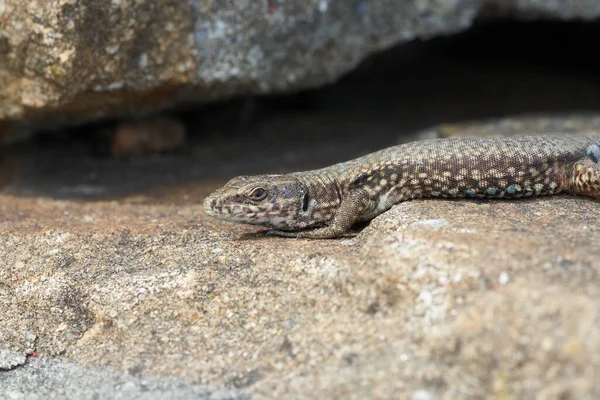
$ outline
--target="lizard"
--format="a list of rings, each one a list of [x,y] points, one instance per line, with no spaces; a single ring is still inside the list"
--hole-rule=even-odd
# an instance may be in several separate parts
[[[355,159],[319,169],[285,174],[272,174],[235,177],[205,199],[204,206],[206,214],[221,220],[269,227],[268,235],[302,238],[334,238],[345,235],[355,223],[370,220],[401,202],[421,198],[513,199],[553,195],[561,193],[600,198],[600,136],[546,135],[538,136],[475,138],[441,138],[416,141],[387,148]]]

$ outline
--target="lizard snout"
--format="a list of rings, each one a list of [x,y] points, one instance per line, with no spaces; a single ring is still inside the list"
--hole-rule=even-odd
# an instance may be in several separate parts
[[[216,199],[209,196],[210,197],[205,198],[203,206],[204,206],[205,213],[210,216],[214,216],[214,209],[216,201]]]

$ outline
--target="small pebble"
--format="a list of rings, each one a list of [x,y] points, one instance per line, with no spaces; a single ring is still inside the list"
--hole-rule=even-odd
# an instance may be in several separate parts
[[[185,143],[186,137],[186,130],[184,125],[177,120],[164,117],[155,117],[143,120],[128,122],[122,122],[116,128],[111,137],[110,144],[110,152],[113,157],[118,158],[125,158],[148,155],[167,152],[179,148]]]
[[[509,276],[507,272],[502,272],[499,277],[499,284],[504,286],[505,285],[509,282]]]

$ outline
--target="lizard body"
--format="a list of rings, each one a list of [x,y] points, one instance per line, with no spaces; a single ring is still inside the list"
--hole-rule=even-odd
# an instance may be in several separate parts
[[[566,193],[600,198],[600,136],[526,136],[507,138],[450,139],[430,139],[399,145],[375,152],[356,159],[315,170],[279,175],[240,176],[231,180],[204,201],[205,212],[210,216],[229,221],[272,227],[270,234],[289,237],[332,238],[345,234],[354,223],[371,219],[400,202],[417,198],[481,198],[510,199]]]

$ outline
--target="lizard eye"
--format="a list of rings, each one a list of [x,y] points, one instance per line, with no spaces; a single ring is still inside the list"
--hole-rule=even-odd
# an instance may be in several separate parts
[[[264,189],[259,187],[254,189],[253,189],[251,193],[250,194],[250,198],[253,200],[259,201],[264,199],[267,195],[267,191]]]

